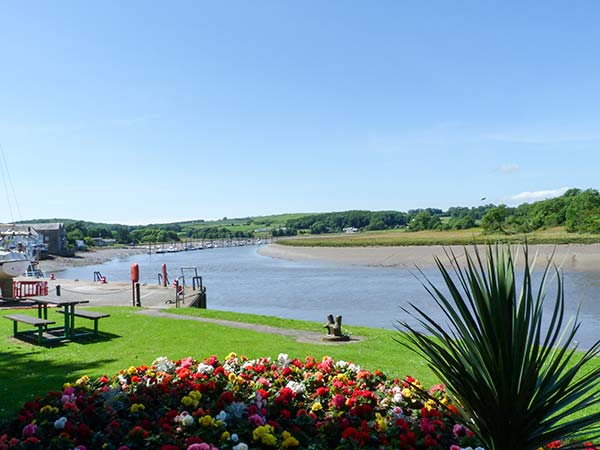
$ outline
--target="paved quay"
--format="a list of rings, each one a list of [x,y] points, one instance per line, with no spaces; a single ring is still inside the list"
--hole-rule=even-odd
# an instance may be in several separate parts
[[[39,279],[48,282],[48,298],[57,297],[57,287],[60,286],[60,298],[70,300],[89,300],[88,306],[133,306],[132,295],[132,284],[127,282],[114,282],[108,281],[107,283],[59,279],[55,280]],[[172,286],[164,287],[155,284],[140,284],[140,299],[142,308],[161,309],[175,307],[175,290]],[[184,300],[179,306],[189,306],[199,292],[192,290],[191,286],[186,286]],[[17,278],[17,280],[32,281],[32,278]]]

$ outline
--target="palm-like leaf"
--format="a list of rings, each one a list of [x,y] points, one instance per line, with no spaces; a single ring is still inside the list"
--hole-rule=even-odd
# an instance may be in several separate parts
[[[489,246],[483,259],[476,247],[472,253],[466,252],[466,262],[462,267],[452,252],[447,253],[450,269],[446,268],[436,256],[435,261],[445,283],[446,294],[425,277],[424,286],[441,309],[446,320],[441,324],[412,304],[409,313],[424,327],[426,334],[402,321],[400,327],[406,331],[398,341],[420,354],[456,399],[465,423],[481,440],[488,450],[534,450],[554,440],[567,439],[570,443],[562,448],[582,448],[581,439],[600,436],[600,412],[580,413],[600,400],[600,367],[588,364],[599,353],[600,340],[585,353],[577,352],[574,337],[580,325],[576,318],[570,325],[564,323],[564,291],[561,273],[548,262],[537,290],[533,284],[527,248],[524,248],[523,278],[517,291],[513,253],[508,246]],[[545,288],[551,269],[555,274],[557,286],[551,315],[547,325],[542,323]]]

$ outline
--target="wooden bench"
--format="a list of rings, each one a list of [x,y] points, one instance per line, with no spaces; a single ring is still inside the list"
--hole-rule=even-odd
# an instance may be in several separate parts
[[[18,331],[17,326],[18,322],[20,322],[35,326],[38,328],[37,337],[38,344],[42,343],[43,336],[43,332],[49,324],[55,324],[55,322],[46,319],[42,319],[22,314],[14,314],[12,315],[4,315],[5,318],[13,321],[13,333],[15,337],[17,337]]]
[[[109,317],[109,314],[91,311],[76,310],[74,313],[74,316],[89,319],[94,321],[94,334],[98,334],[98,321],[102,318]],[[63,314],[65,313],[64,309],[57,309],[56,312]]]

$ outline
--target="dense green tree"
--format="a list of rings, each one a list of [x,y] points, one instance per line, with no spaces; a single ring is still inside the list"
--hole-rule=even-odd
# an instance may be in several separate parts
[[[510,211],[506,205],[500,205],[496,207],[489,209],[483,217],[481,224],[485,232],[489,233],[498,232],[505,232],[505,222],[509,215]]]
[[[323,222],[319,221],[314,223],[310,226],[310,230],[311,234],[319,234],[326,233],[328,230],[327,225]]]
[[[411,231],[419,231],[429,229],[433,229],[440,221],[439,217],[433,216],[430,212],[426,210],[422,210],[415,215],[411,220],[408,225]]]
[[[592,189],[588,189],[576,195],[573,195],[566,210],[566,218],[565,223],[567,231],[574,232],[585,232],[596,233],[600,232],[600,193],[596,190]]]

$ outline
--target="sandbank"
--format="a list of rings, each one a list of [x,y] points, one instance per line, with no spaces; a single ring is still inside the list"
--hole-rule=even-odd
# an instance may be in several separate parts
[[[380,267],[421,268],[435,267],[434,256],[438,256],[443,262],[447,260],[444,251],[452,251],[461,261],[464,257],[465,247],[461,246],[399,246],[387,247],[383,246],[365,247],[296,247],[274,244],[270,244],[259,248],[258,253],[264,256],[296,261],[316,260],[348,265]],[[554,252],[553,262],[566,270],[589,271],[600,271],[600,244],[575,244],[563,245],[542,244],[529,246],[530,258],[537,254],[537,267],[546,263]]]

